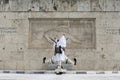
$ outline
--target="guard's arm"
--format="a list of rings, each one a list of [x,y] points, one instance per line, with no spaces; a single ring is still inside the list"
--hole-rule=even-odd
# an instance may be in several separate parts
[[[55,41],[55,40],[51,38],[50,38],[54,43]]]

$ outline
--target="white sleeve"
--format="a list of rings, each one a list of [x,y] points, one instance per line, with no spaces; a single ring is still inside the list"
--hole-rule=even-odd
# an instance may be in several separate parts
[[[59,45],[62,47],[66,47],[66,40],[65,36],[62,36],[59,41]]]

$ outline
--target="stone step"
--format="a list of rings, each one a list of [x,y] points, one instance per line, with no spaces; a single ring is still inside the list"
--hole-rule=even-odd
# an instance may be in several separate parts
[[[0,70],[0,73],[9,74],[14,74],[12,73],[17,74],[55,74],[55,70]],[[97,75],[102,74],[120,74],[120,71],[89,71],[75,70],[67,70],[67,72],[66,70],[64,74],[99,74]]]

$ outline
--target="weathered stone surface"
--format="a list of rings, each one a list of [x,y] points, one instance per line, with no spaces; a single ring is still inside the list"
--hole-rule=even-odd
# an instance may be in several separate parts
[[[90,11],[91,10],[90,7],[90,0],[79,0],[77,3],[77,7],[78,9],[76,10],[81,11]]]
[[[118,0],[1,0],[0,3],[0,11],[45,11],[43,12],[50,11],[120,11],[119,6],[120,8],[120,1]]]
[[[4,65],[2,61],[0,61],[0,70],[3,70],[4,68],[4,66],[2,65]]]
[[[16,61],[12,61],[8,60],[10,61],[4,61],[4,66],[3,64],[4,71],[5,69],[8,70],[16,70],[17,68],[16,69],[17,65],[16,67]]]
[[[16,61],[16,70],[26,70],[25,67],[26,64],[25,61]]]
[[[115,11],[120,11],[120,0],[115,0]]]
[[[31,60],[30,63],[30,68],[28,69],[33,70],[40,70],[42,66],[41,64],[43,62],[41,61],[36,60],[38,61],[35,60]]]
[[[105,0],[91,0],[91,11],[104,11],[105,4]]]
[[[53,56],[54,52],[52,49],[53,49],[53,45],[49,38],[50,37],[54,38],[55,37],[61,37],[61,36],[64,32],[68,38],[69,38],[67,42],[67,48],[65,53],[70,59],[77,58],[77,64],[74,69],[89,70],[120,70],[120,54],[119,56],[120,51],[119,46],[120,48],[120,15],[119,8],[120,1],[118,0],[27,0],[9,0],[7,3],[7,0],[1,0],[0,3],[0,58],[0,69],[6,69],[29,70],[47,69],[46,66],[48,65],[43,64],[42,61],[43,57],[47,57],[47,59],[49,59]]]
[[[105,11],[115,11],[115,0],[105,0]]]

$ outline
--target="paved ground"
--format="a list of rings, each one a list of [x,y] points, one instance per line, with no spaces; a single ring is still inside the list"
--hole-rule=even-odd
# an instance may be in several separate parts
[[[61,75],[51,74],[6,74],[0,73],[0,80],[120,80],[120,74],[65,74]]]

